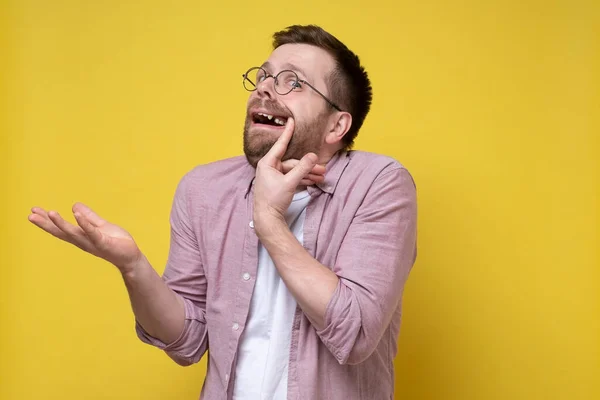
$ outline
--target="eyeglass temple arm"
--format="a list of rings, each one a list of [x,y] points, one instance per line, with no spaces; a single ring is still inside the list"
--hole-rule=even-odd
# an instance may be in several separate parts
[[[339,107],[329,99],[311,84],[304,80],[301,81],[306,84],[319,94],[319,95],[333,107],[339,111],[342,111],[340,107]]]

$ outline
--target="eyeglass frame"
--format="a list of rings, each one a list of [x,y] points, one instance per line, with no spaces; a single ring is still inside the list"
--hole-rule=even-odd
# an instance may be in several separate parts
[[[251,67],[241,76],[244,78],[243,83],[247,80],[255,89],[250,90],[244,85],[243,85],[246,90],[251,92],[258,89],[257,85],[249,79],[248,75],[251,71],[256,70],[262,70],[265,75],[263,81],[270,77],[274,78],[275,86],[277,88],[277,82],[278,78],[282,73],[286,72],[290,72],[294,74],[298,83],[305,84],[316,92],[330,105],[338,111],[342,112],[342,109],[307,81],[303,79],[301,79],[295,71],[288,69],[281,71],[275,75],[269,73],[262,67]],[[289,91],[283,94],[278,92],[275,88],[276,93],[283,96],[288,94],[295,90],[298,86],[294,85]]]

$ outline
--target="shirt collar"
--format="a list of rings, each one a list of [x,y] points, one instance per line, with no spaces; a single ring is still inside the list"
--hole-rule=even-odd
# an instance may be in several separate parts
[[[349,161],[349,152],[341,150],[336,152],[326,165],[326,172],[324,181],[308,188],[310,190],[320,190],[329,194],[333,194],[336,188],[340,178]]]
[[[336,188],[340,178],[350,159],[350,153],[341,149],[340,151],[336,152],[326,165],[325,180],[321,183],[317,183],[316,185],[310,186],[307,189],[310,195],[319,190],[330,194],[333,194]],[[245,198],[253,189],[254,181],[255,179],[254,170],[252,167],[253,174],[247,182],[245,193]]]

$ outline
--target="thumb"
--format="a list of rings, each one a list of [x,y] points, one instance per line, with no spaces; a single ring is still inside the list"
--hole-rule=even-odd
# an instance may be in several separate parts
[[[284,161],[282,161],[282,172],[285,174],[292,170],[299,162],[299,160],[295,159],[288,159]]]
[[[101,217],[97,215],[94,211],[84,204],[78,202],[73,205],[72,210],[74,214],[77,213],[84,216],[93,226],[98,226],[105,222]]]
[[[308,153],[301,159],[297,165],[288,172],[285,176],[287,181],[290,186],[298,186],[301,180],[310,173],[316,164],[318,160],[317,154],[312,153]]]

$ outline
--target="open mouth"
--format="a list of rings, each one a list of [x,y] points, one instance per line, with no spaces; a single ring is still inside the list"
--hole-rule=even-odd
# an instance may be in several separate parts
[[[267,125],[277,127],[284,127],[287,120],[287,118],[285,117],[276,116],[260,112],[254,114],[252,119],[253,123]]]

